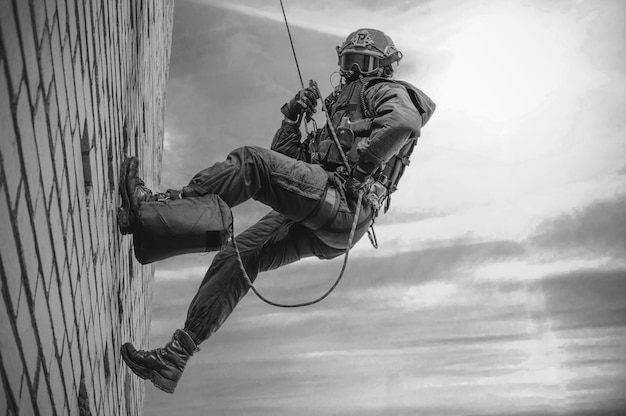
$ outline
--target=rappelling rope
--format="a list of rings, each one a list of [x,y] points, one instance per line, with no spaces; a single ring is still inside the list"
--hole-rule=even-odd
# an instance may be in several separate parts
[[[280,3],[283,16],[291,46],[299,78],[302,89],[304,89],[304,84],[299,65],[293,41],[285,11],[282,0],[280,0]]]
[[[286,15],[282,0],[280,2],[281,8],[289,39],[296,67],[302,90],[305,88],[298,61],[297,56],[294,45],[293,40]],[[305,119],[304,127],[306,136],[307,138],[309,135],[308,126]]]
[[[236,253],[240,268],[248,286],[256,295],[260,299],[264,302],[270,305],[283,308],[294,308],[308,306],[318,303],[330,295],[340,282],[344,274],[346,268],[349,255],[353,242],[354,236],[358,223],[364,191],[360,190],[358,196],[354,217],[349,237],[342,267],[338,276],[333,284],[323,295],[311,301],[293,304],[285,304],[272,301],[263,296],[255,287],[245,268],[237,242],[234,236],[232,238],[233,245]],[[349,173],[350,168],[348,160],[340,144],[326,107],[321,97],[320,97],[326,117],[327,124],[342,157],[345,167]],[[304,90],[304,84],[287,18],[282,0],[280,0],[280,4],[287,30],[301,86]],[[305,129],[308,138],[308,129],[305,119]]]

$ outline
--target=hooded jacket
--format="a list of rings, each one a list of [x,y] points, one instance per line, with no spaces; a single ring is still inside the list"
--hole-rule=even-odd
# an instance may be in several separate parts
[[[407,82],[381,78],[361,78],[341,86],[325,100],[335,131],[340,133],[340,141],[352,166],[357,164],[369,173],[381,168],[411,140],[420,136],[422,128],[430,118],[436,107],[434,102],[421,91]],[[324,127],[312,141],[301,142],[301,135],[298,124],[285,120],[273,138],[271,149],[297,159],[320,164],[328,171],[333,172],[342,163],[333,153],[335,145],[328,127]],[[352,131],[352,139],[347,135],[342,134],[342,127]]]

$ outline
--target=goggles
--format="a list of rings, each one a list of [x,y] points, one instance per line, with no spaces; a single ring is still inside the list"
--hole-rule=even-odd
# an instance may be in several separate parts
[[[347,71],[353,70],[355,66],[359,73],[367,74],[379,68],[380,66],[380,58],[374,56],[355,53],[343,53],[340,57],[339,63],[342,70]]]

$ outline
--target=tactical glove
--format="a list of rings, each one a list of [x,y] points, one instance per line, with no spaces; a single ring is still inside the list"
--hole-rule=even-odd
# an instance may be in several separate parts
[[[357,165],[352,170],[348,178],[345,183],[346,194],[351,196],[357,198],[360,191],[363,190],[364,193],[367,193],[369,188],[371,184],[370,176],[368,172],[362,168]]]
[[[296,94],[294,98],[282,106],[281,111],[287,118],[293,121],[299,121],[301,114],[306,113],[307,120],[311,118],[312,114],[316,112],[317,103],[320,98],[320,92],[315,83],[311,83],[309,87],[303,89]]]

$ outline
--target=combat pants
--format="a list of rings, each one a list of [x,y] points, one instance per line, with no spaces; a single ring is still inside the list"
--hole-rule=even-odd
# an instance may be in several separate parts
[[[184,198],[191,198],[209,193],[218,194],[231,208],[251,198],[259,201],[274,209],[259,221],[236,237],[246,270],[251,280],[255,279],[259,272],[272,270],[305,257],[315,256],[322,259],[331,259],[346,252],[349,235],[354,218],[356,202],[346,197],[342,191],[337,192],[341,197],[338,213],[331,223],[318,230],[312,230],[300,223],[315,210],[323,197],[327,186],[337,186],[321,166],[299,161],[274,151],[258,147],[242,147],[231,152],[227,159],[197,173],[183,192]],[[216,255],[189,307],[184,329],[190,334],[197,345],[205,340],[220,327],[249,289],[242,274],[232,243]],[[354,238],[354,244],[366,233],[372,217],[371,207],[365,201],[361,207],[357,229]]]

